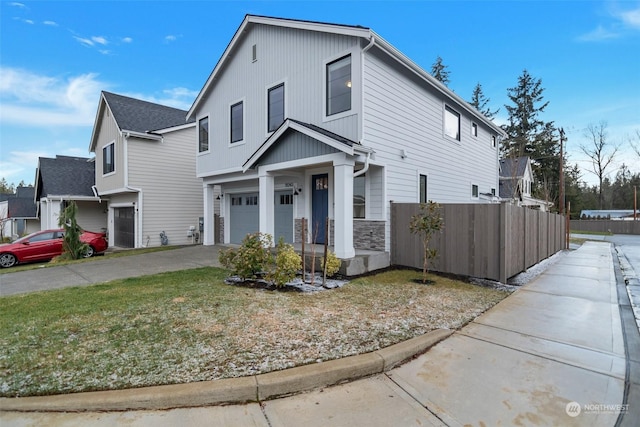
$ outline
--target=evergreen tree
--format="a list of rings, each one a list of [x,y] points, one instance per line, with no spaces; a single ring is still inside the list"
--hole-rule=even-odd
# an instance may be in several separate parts
[[[537,181],[533,188],[533,192],[536,197],[550,201],[557,202],[558,195],[560,162],[559,153],[560,144],[554,122],[544,122],[539,116],[549,104],[544,101],[542,81],[533,77],[525,69],[519,78],[517,86],[508,89],[508,96],[512,104],[505,107],[509,115],[509,123],[502,126],[508,136],[501,143],[501,152],[503,157],[514,158],[522,156],[529,156],[532,161],[532,169]]]
[[[471,100],[469,103],[480,112],[489,119],[493,119],[500,109],[491,110],[488,105],[490,99],[484,95],[482,87],[478,82],[473,91]]]
[[[4,177],[0,179],[0,193],[9,194],[13,194],[15,190],[15,187],[13,183],[11,184],[10,185]]]
[[[450,72],[448,70],[448,66],[444,65],[442,59],[439,55],[434,63],[431,68],[431,75],[446,86],[447,86],[450,81],[449,76]]]
[[[64,234],[63,247],[65,257],[75,260],[83,257],[87,250],[87,244],[80,241],[80,236],[82,232],[81,228],[77,223],[76,217],[77,211],[77,204],[72,200],[63,211],[59,218],[59,226],[63,227],[65,232]]]

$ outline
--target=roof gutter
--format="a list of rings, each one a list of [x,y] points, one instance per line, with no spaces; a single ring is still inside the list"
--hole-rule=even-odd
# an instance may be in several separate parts
[[[149,133],[138,132],[134,131],[124,131],[123,133],[126,138],[134,137],[136,138],[153,140],[157,141],[161,141],[163,140],[163,136]]]

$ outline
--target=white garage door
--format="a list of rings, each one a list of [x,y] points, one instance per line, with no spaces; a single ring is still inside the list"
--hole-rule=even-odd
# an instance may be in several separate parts
[[[244,194],[235,194],[230,197],[230,243],[240,244],[246,235],[251,233],[255,233],[259,231],[259,216],[258,193],[248,193]]]
[[[275,192],[274,211],[275,220],[274,227],[274,243],[277,243],[280,237],[282,236],[285,243],[293,243],[293,195],[291,190],[286,191],[279,191]]]

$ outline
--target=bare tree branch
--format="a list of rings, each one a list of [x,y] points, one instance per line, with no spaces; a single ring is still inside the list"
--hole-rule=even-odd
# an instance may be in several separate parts
[[[592,165],[592,169],[588,171],[594,174],[599,178],[599,209],[603,209],[603,196],[602,187],[606,172],[611,163],[614,159],[621,145],[608,142],[607,125],[606,121],[601,121],[598,125],[589,124],[585,130],[585,136],[589,141],[589,143],[580,145],[580,149],[591,159]]]

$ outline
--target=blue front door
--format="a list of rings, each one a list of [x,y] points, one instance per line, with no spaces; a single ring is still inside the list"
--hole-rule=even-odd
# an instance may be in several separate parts
[[[324,244],[326,239],[325,230],[325,223],[328,216],[328,174],[312,175],[312,222],[311,226],[312,242],[319,244]]]

